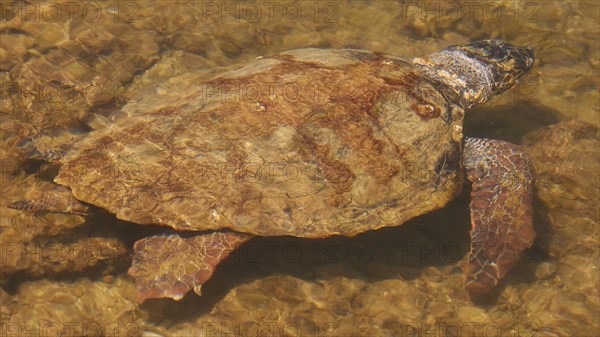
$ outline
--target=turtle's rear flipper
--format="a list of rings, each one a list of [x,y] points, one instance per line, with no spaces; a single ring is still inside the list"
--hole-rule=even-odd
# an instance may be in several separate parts
[[[60,213],[77,214],[84,215],[89,214],[90,208],[77,200],[73,195],[70,190],[62,186],[57,185],[52,191],[36,191],[31,195],[29,199],[19,200],[8,204],[6,207],[34,214],[46,212]]]
[[[65,147],[60,148],[56,148],[44,149],[36,147],[33,143],[23,143],[20,147],[25,150],[27,158],[31,159],[40,160],[51,163],[59,163],[61,158],[63,158],[69,149]],[[32,140],[28,140],[25,142],[29,142]]]
[[[530,247],[535,237],[532,220],[533,169],[526,156],[516,145],[507,142],[495,140],[467,138],[465,142],[464,155],[464,165],[469,179],[472,183],[471,204],[471,250],[468,263],[465,268],[467,278],[466,289],[472,299],[481,297],[490,291],[518,260],[523,250]]]
[[[75,143],[85,136],[85,132],[81,130],[70,129],[68,130],[49,130],[45,133],[41,133],[30,138],[23,139],[18,145],[18,148],[23,151],[25,156],[30,159],[42,160],[47,162],[58,163],[71,149]]]
[[[137,289],[137,301],[141,303],[150,298],[171,298],[179,300],[192,289],[201,296],[201,287],[212,275],[216,266],[234,250],[251,237],[250,235],[232,232],[213,232],[185,238],[175,234],[167,236],[153,236],[137,241],[134,246],[134,258],[128,274],[135,278]]]

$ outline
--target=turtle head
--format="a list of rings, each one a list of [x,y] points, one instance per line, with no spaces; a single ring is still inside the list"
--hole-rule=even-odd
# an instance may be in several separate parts
[[[448,52],[461,53],[467,57],[475,60],[489,69],[492,77],[492,93],[499,94],[513,87],[518,81],[518,79],[528,72],[532,68],[534,61],[534,53],[532,49],[514,46],[499,40],[483,40],[470,43],[464,45],[452,46],[447,49]]]
[[[458,103],[465,108],[487,101],[495,95],[499,94],[513,87],[523,75],[530,71],[534,62],[534,53],[532,49],[514,46],[499,40],[483,40],[461,45],[451,46],[441,52],[432,54],[424,58],[417,58],[412,61],[436,82],[441,83],[441,90],[448,93],[450,99]]]

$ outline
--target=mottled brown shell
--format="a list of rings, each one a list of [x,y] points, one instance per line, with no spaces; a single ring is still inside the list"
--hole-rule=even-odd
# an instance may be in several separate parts
[[[160,224],[183,230],[201,231],[224,228],[263,236],[288,235],[307,237],[322,237],[336,234],[351,235],[382,227],[399,225],[409,219],[444,206],[463,186],[460,166],[463,111],[443,97],[411,63],[392,56],[353,50],[302,49],[288,52],[233,67],[224,73],[203,83],[192,83],[186,92],[174,92],[168,104],[144,105],[144,99],[132,104],[138,112],[104,129],[91,133],[66,156],[56,181],[71,188],[78,199],[106,209],[122,219],[142,224]]]

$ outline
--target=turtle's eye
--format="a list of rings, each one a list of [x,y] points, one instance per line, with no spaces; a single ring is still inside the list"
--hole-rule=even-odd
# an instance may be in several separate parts
[[[482,55],[486,57],[490,57],[491,56],[491,52],[487,49],[485,49],[482,51]]]

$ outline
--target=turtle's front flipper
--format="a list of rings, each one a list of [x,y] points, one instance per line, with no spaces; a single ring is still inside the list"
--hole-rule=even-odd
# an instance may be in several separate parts
[[[535,234],[532,223],[533,169],[524,152],[515,145],[504,141],[485,139],[467,138],[465,142],[464,155],[464,165],[469,179],[472,183],[471,204],[471,252],[465,270],[467,277],[466,289],[471,298],[477,298],[489,292],[509,270],[519,258],[521,252],[532,245]]]
[[[178,301],[193,288],[197,294],[201,295],[201,287],[212,275],[216,266],[234,250],[251,237],[251,235],[232,232],[212,232],[185,238],[175,234],[167,236],[153,236],[137,241],[134,246],[134,256],[132,266],[127,273],[136,279],[137,293],[137,301],[141,303],[150,298],[172,298]]]

